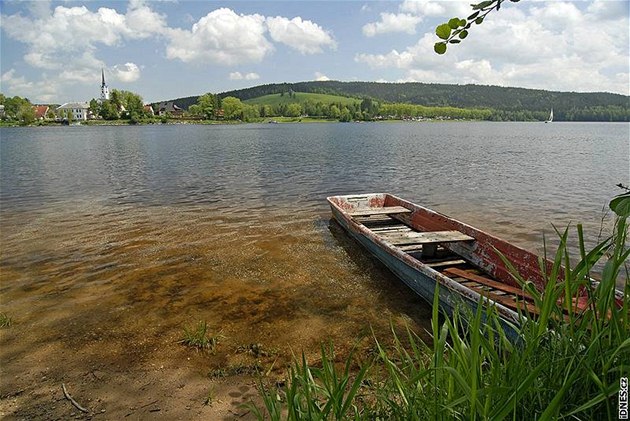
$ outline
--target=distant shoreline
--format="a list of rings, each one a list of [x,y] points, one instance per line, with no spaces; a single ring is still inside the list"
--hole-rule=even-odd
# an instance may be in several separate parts
[[[405,119],[385,119],[364,121],[360,120],[345,122],[332,119],[310,118],[306,117],[302,118],[291,118],[281,117],[274,119],[266,119],[258,121],[251,121],[247,122],[235,120],[199,120],[171,119],[166,122],[162,122],[158,120],[132,123],[127,120],[115,120],[111,121],[95,120],[67,125],[57,122],[39,122],[27,125],[23,125],[16,123],[10,123],[0,122],[0,128],[17,127],[60,127],[83,126],[158,126],[189,125],[234,125],[257,124],[306,124],[329,123],[351,124],[356,123],[426,123],[469,122],[506,123],[544,123],[544,121],[520,120],[502,121],[482,120],[460,119],[425,119],[421,120]],[[579,121],[557,121],[553,124],[562,123],[629,123],[622,121],[597,121],[581,120]]]

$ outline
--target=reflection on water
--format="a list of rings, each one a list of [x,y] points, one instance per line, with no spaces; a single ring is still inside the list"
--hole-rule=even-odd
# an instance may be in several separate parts
[[[184,322],[201,318],[229,333],[235,342],[257,341],[296,348],[330,337],[350,342],[371,325],[384,332],[391,318],[403,317],[421,331],[429,310],[329,222],[326,195],[386,191],[434,208],[531,249],[540,249],[542,229],[551,232],[551,222],[561,227],[572,221],[584,222],[587,236],[597,236],[603,208],[620,182],[628,183],[628,124],[526,124],[446,123],[442,124],[349,124],[198,126],[92,127],[2,129],[0,145],[0,241],[0,296],[3,308],[22,314],[28,322],[53,331],[65,328],[61,312],[88,307],[86,326],[103,323],[158,325],[175,333]]]

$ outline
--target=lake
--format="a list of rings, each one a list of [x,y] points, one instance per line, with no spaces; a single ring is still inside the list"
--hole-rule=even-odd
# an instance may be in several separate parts
[[[83,350],[97,360],[125,366],[142,363],[156,349],[174,349],[185,325],[201,319],[223,335],[224,352],[200,363],[218,368],[247,358],[235,351],[254,342],[275,350],[317,350],[317,343],[328,338],[348,349],[373,329],[376,335],[386,335],[392,324],[399,327],[409,324],[421,334],[429,325],[430,309],[345,235],[331,219],[325,197],[338,194],[388,192],[442,212],[532,250],[541,251],[543,234],[554,244],[554,228],[582,222],[591,245],[611,225],[606,203],[619,192],[616,183],[629,184],[630,126],[625,123],[493,123],[482,122],[400,123],[196,125],[6,128],[0,130],[0,310],[15,317],[17,326],[28,326],[17,337],[4,336],[2,361],[22,361],[36,347],[45,344],[48,356]],[[120,353],[128,344],[135,344],[131,357]]]

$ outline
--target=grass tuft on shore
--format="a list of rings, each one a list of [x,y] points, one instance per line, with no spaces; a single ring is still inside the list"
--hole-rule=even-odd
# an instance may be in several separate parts
[[[194,326],[184,327],[183,332],[183,338],[178,342],[190,347],[205,351],[214,352],[219,342],[220,334],[210,335],[209,332],[207,322],[201,321]]]
[[[0,313],[0,328],[4,328],[9,327],[11,326],[13,322],[11,318],[4,313]]]

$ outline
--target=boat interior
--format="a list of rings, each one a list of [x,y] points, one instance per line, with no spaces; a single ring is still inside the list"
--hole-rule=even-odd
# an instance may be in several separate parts
[[[412,258],[472,290],[492,300],[516,311],[527,312],[532,315],[538,314],[538,310],[533,304],[533,298],[520,288],[505,283],[485,272],[471,262],[465,255],[455,253],[449,245],[459,242],[472,243],[476,239],[456,230],[440,231],[421,231],[411,226],[408,216],[412,211],[400,206],[387,206],[385,207],[359,208],[345,211],[357,223],[361,224],[376,236],[402,251]]]

